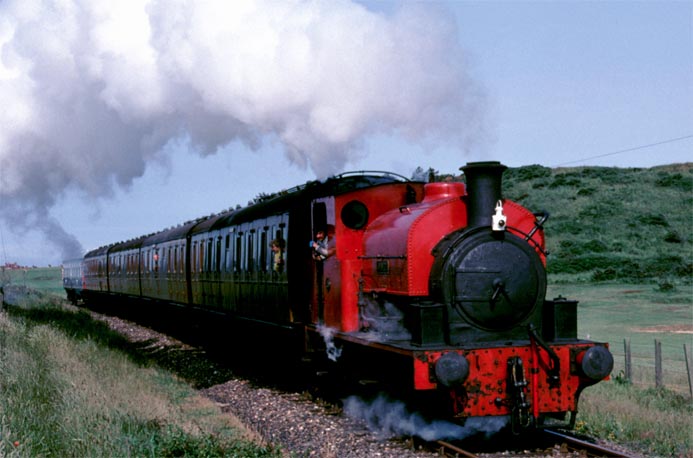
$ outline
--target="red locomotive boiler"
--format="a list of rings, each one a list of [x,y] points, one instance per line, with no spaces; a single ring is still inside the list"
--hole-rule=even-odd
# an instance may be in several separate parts
[[[99,248],[85,255],[82,291],[67,290],[69,297],[82,297],[87,301],[129,298],[144,308],[154,301],[216,312],[229,321],[223,332],[238,333],[283,345],[296,344],[297,351],[325,351],[324,329],[340,353],[330,355],[355,377],[378,378],[394,390],[412,393],[450,418],[461,421],[468,417],[509,416],[514,429],[544,426],[550,418],[574,423],[581,390],[609,376],[614,362],[606,344],[577,339],[577,302],[563,299],[546,300],[544,214],[536,214],[501,196],[503,165],[492,161],[463,166],[466,183],[416,183],[388,173],[364,172],[345,174],[285,191],[246,208],[196,220],[159,233]]]

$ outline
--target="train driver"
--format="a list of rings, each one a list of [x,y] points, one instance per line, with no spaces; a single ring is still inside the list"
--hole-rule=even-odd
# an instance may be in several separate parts
[[[318,230],[315,235],[315,240],[311,242],[312,252],[313,259],[317,261],[323,261],[333,254],[334,249],[329,247],[330,240],[328,234],[323,230]]]

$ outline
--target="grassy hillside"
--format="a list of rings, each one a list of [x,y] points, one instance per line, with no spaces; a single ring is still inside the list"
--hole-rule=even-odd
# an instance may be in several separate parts
[[[662,288],[670,288],[681,282],[690,282],[693,275],[693,162],[645,169],[628,168],[584,167],[552,169],[536,165],[508,169],[504,174],[503,197],[517,201],[533,211],[546,210],[551,216],[545,225],[547,237],[548,269],[553,281],[601,281],[614,280],[639,282],[652,280],[658,282]]]

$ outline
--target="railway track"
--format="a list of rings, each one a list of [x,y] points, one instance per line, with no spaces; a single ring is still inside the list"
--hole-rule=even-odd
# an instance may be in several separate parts
[[[572,451],[583,451],[587,457],[609,457],[632,458],[637,458],[635,455],[612,449],[577,438],[568,434],[558,432],[553,430],[548,429],[543,432],[553,440],[567,445],[568,449]]]
[[[457,446],[445,441],[436,441],[436,444],[440,446],[439,453],[443,456],[449,456],[469,458],[477,458],[477,455],[473,453],[463,449]]]
[[[548,448],[556,451],[550,456],[574,456],[578,452],[580,457],[602,457],[625,458],[638,458],[638,456],[621,451],[612,449],[580,439],[571,435],[551,430],[544,430],[541,436],[538,436],[542,446],[535,452],[529,452],[525,450],[521,452],[503,452],[503,456],[511,457],[516,456],[526,458],[534,456],[547,456],[547,444],[553,444],[554,447]],[[479,454],[469,450],[464,449],[460,445],[445,441],[435,441],[430,445],[442,456],[458,458],[479,458],[491,456],[487,453],[483,453]]]

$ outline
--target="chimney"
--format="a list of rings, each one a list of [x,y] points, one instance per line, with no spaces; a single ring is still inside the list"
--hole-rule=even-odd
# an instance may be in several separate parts
[[[492,226],[492,217],[497,201],[502,199],[501,193],[502,179],[502,174],[507,167],[496,161],[489,161],[487,162],[472,162],[459,169],[464,172],[466,179],[468,223],[468,227]]]

